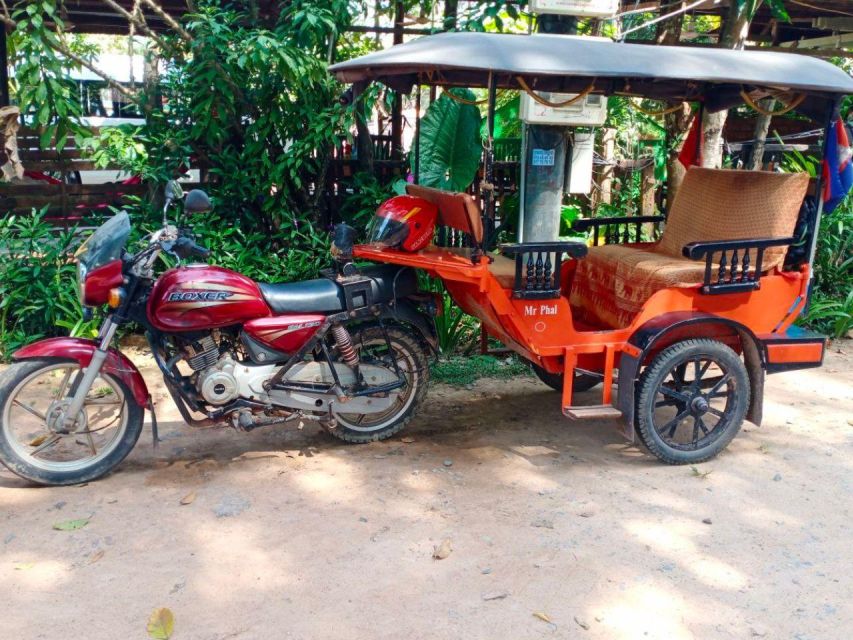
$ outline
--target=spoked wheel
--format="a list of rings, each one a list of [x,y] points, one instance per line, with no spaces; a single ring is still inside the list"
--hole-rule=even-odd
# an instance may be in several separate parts
[[[539,366],[531,363],[531,367],[538,378],[548,386],[557,391],[562,392],[563,386],[564,374],[559,374],[551,373]],[[574,375],[573,386],[573,392],[583,392],[593,388],[601,382],[601,378],[591,375],[576,372]]]
[[[728,445],[740,429],[750,402],[750,391],[748,374],[742,360],[731,348],[720,342],[708,339],[697,339],[679,342],[665,349],[653,359],[640,378],[637,391],[636,427],[642,441],[652,454],[668,464],[686,464],[702,462],[715,456]]]
[[[77,362],[29,360],[13,364],[0,378],[0,459],[12,471],[20,476],[41,484],[64,485],[89,481],[105,474],[122,461],[132,449],[140,435],[143,423],[143,409],[134,401],[130,391],[122,381],[108,374],[101,374],[95,381],[87,395],[83,407],[71,425],[65,418],[81,370]]]
[[[427,354],[420,340],[405,327],[397,326],[386,326],[388,341],[381,327],[373,326],[362,327],[352,330],[351,335],[361,362],[385,367],[396,373],[395,363],[406,382],[403,388],[390,392],[396,395],[394,404],[383,412],[367,414],[335,413],[337,426],[330,432],[336,437],[351,443],[364,443],[386,439],[400,431],[408,422],[427,393],[429,371]]]

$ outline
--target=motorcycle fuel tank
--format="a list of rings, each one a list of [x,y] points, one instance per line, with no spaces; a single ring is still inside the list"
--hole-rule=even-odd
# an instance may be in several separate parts
[[[302,347],[317,331],[325,320],[325,316],[318,314],[292,314],[251,320],[243,326],[246,334],[273,350],[286,353],[291,353]]]
[[[169,270],[157,280],[149,298],[147,312],[149,320],[158,330],[172,332],[211,329],[243,323],[252,319],[266,317],[271,313],[256,283],[245,276],[221,267],[205,265],[190,265]]]

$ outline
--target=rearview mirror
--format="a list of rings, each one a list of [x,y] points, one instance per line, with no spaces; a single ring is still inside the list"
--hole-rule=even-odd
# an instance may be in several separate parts
[[[209,197],[203,190],[197,189],[193,189],[187,194],[184,205],[184,211],[187,213],[203,213],[211,210],[212,206]]]
[[[165,186],[164,193],[166,201],[175,201],[180,200],[183,196],[183,190],[179,183],[175,180],[169,180]]]

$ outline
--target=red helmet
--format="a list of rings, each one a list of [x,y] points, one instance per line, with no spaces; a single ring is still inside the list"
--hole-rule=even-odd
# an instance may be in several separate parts
[[[437,207],[424,199],[407,195],[400,195],[389,199],[379,206],[368,228],[368,243],[382,247],[397,248],[411,252],[417,251],[427,246],[433,238],[437,216]]]

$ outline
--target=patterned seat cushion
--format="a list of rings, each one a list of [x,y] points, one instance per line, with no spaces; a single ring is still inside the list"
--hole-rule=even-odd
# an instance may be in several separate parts
[[[692,168],[687,174],[674,202],[661,240],[653,245],[609,245],[591,248],[588,255],[579,261],[572,283],[570,299],[574,311],[583,322],[615,328],[627,328],[653,293],[668,288],[698,287],[704,280],[705,262],[682,258],[682,247],[691,242],[792,236],[808,183],[808,174],[785,174]],[[765,272],[782,265],[786,248],[765,251],[762,268]],[[755,255],[750,260],[755,265]]]
[[[591,248],[587,256],[579,261],[572,285],[570,302],[580,319],[594,325],[604,325],[613,328],[627,327],[649,298],[659,290],[671,287],[689,287],[701,284],[704,274],[704,263],[680,258],[672,258],[647,245],[606,245]]]

